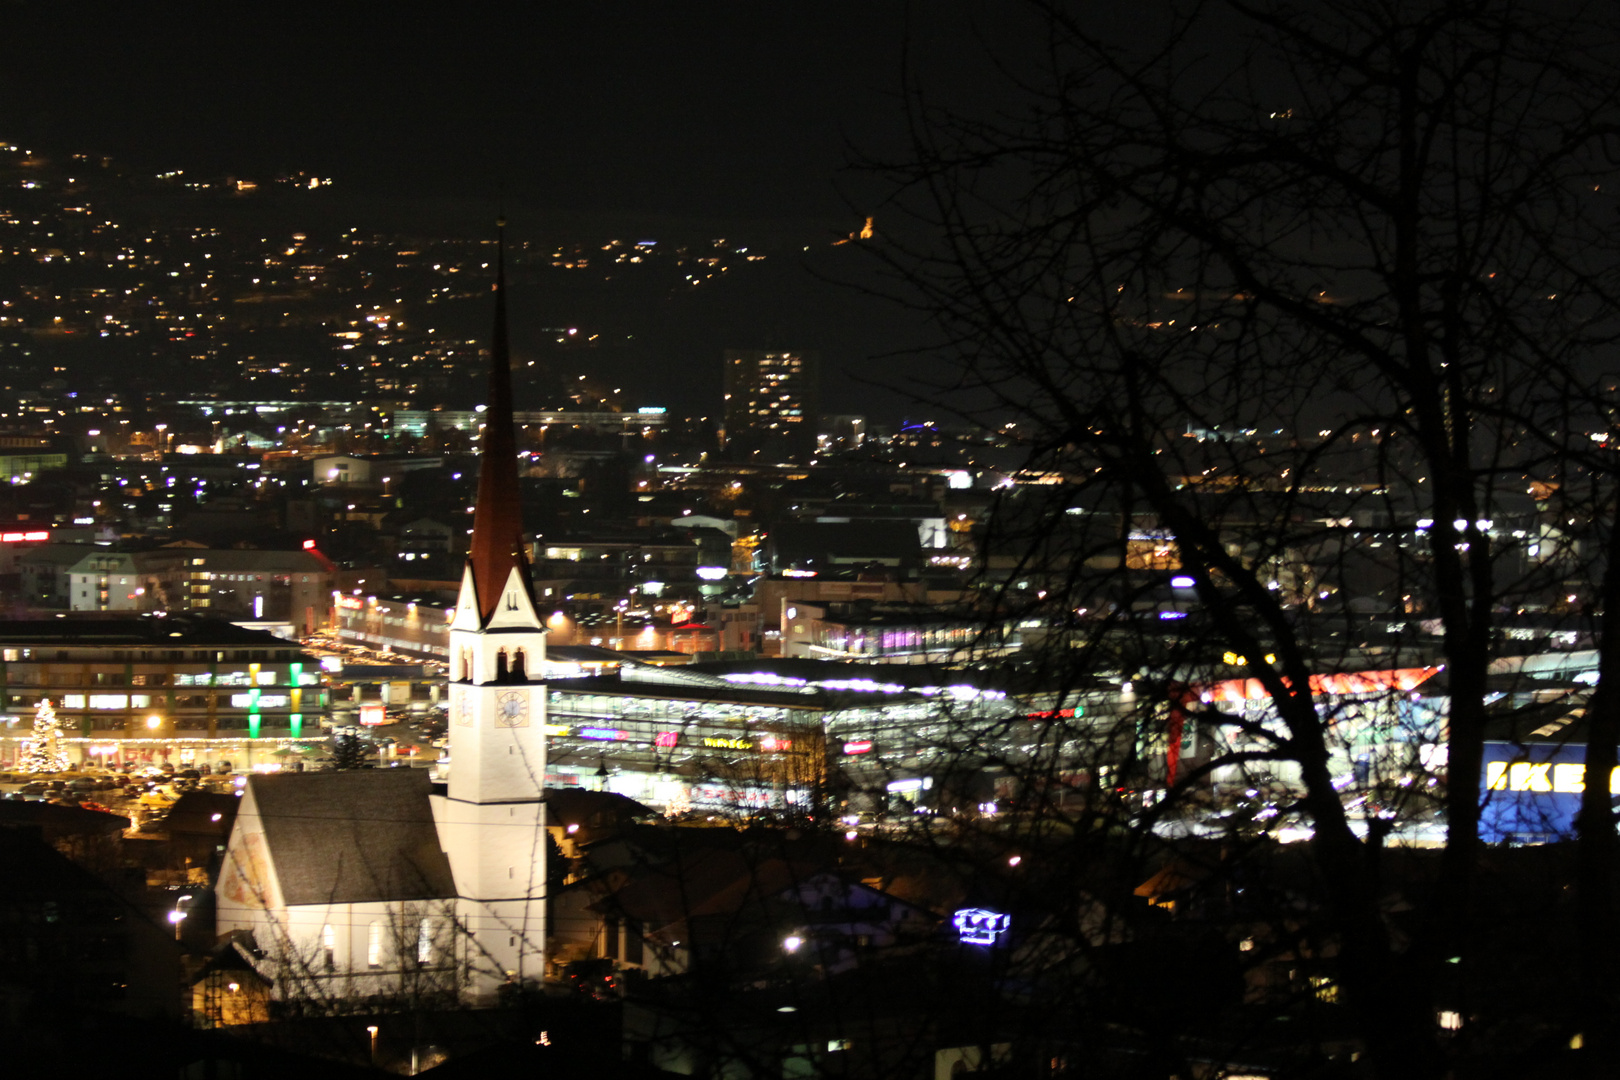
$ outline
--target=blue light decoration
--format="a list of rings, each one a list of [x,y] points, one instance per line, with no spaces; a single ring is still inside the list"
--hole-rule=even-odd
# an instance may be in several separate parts
[[[985,909],[970,908],[957,910],[953,916],[953,924],[958,931],[960,944],[995,945],[999,936],[1010,927],[1010,915]]]

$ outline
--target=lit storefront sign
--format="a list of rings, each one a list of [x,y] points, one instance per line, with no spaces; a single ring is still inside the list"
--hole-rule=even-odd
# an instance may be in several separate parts
[[[1438,667],[1414,668],[1319,674],[1311,675],[1308,680],[1311,693],[1343,696],[1387,692],[1392,690],[1411,691],[1438,672]],[[1268,698],[1272,695],[1260,679],[1238,679],[1213,683],[1204,693],[1205,702],[1233,702]]]
[[[598,727],[580,727],[578,731],[578,736],[583,739],[599,741],[622,741],[627,737],[625,732],[619,729]]]
[[[1581,761],[1552,762],[1492,761],[1486,764],[1485,781],[1486,790],[1539,793],[1578,794],[1583,792],[1586,767]],[[1620,794],[1620,767],[1610,772],[1610,794]]]
[[[677,746],[679,739],[679,733],[674,731],[663,731],[657,733],[655,739],[655,745],[662,748],[671,748]]]
[[[843,753],[847,755],[856,755],[869,753],[873,750],[874,744],[869,740],[855,740],[845,742],[843,746]]]
[[[48,541],[50,534],[49,530],[11,531],[0,533],[0,542],[10,543],[21,542]]]
[[[359,711],[360,724],[367,726],[382,726],[386,721],[386,711],[384,705],[380,703],[367,703],[362,705]]]
[[[745,750],[755,750],[753,743],[745,738],[711,737],[704,737],[703,742],[705,747]]]
[[[230,695],[230,703],[232,707],[242,709],[269,709],[284,708],[288,706],[290,698],[286,695],[272,694],[264,694],[257,690]]]
[[[1514,742],[1487,742],[1481,778],[1485,794],[1480,810],[1479,837],[1489,843],[1541,843],[1574,837],[1585,788],[1585,745],[1575,743],[1518,745]],[[1620,769],[1610,773],[1609,793],[1620,794]]]
[[[791,788],[780,792],[754,785],[695,784],[685,789],[687,798],[694,809],[741,809],[764,810],[785,806],[804,807],[810,804],[809,792],[803,789]]]
[[[994,945],[1000,935],[1008,930],[1010,923],[1010,915],[985,909],[970,908],[954,911],[952,922],[959,934],[959,942],[964,944],[985,945]]]

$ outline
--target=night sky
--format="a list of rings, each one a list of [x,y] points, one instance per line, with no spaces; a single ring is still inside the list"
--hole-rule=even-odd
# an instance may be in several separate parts
[[[262,173],[284,168],[320,172],[374,196],[506,201],[583,219],[843,222],[849,208],[837,189],[849,145],[881,154],[897,148],[906,130],[898,93],[906,50],[941,92],[983,65],[976,38],[989,6],[948,0],[908,6],[899,0],[763,2],[481,3],[434,8],[373,4],[118,4],[60,0],[0,0],[0,129],[10,137],[92,149],[144,164]],[[859,200],[859,180],[845,176],[841,182]]]
[[[761,244],[824,244],[877,209],[882,230],[880,187],[847,165],[853,153],[894,157],[905,146],[906,120],[900,92],[908,57],[916,77],[937,99],[982,104],[992,94],[983,41],[1013,37],[1012,5],[936,0],[743,2],[487,3],[438,7],[345,3],[88,3],[81,0],[0,0],[0,138],[112,155],[137,167],[260,176],[299,169],[335,178],[334,203],[363,226],[475,236],[504,205],[515,235],[551,241],[619,236],[730,236]],[[701,408],[717,387],[722,347],[812,347],[827,357],[826,410],[867,411],[870,388],[842,375],[925,336],[916,319],[816,280],[825,266],[763,282],[730,313],[720,304],[702,328],[685,327],[680,364],[669,354],[621,358],[614,379],[651,379],[650,393],[677,407]],[[670,379],[671,370],[695,365],[699,378]],[[904,413],[901,394],[881,400]]]

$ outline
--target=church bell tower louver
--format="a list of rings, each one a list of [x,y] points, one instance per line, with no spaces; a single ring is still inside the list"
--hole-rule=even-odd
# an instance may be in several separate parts
[[[545,973],[545,819],[543,795],[546,755],[545,631],[534,600],[523,533],[514,428],[508,336],[503,224],[497,241],[496,304],[488,396],[480,440],[481,463],[472,537],[454,618],[450,624],[449,721],[450,769],[446,795],[434,797],[435,815],[457,888],[457,916],[465,931],[471,980],[464,994],[471,1003],[490,1003],[501,985],[541,980]]]

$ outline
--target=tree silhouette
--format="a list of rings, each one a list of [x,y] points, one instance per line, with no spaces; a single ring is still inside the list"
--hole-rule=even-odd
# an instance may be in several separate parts
[[[982,542],[1009,572],[981,584],[994,615],[1046,627],[1050,650],[1028,666],[1083,700],[1088,680],[1117,678],[1130,689],[1109,721],[1056,710],[1032,752],[1001,755],[1043,817],[1101,842],[1081,821],[1106,821],[1139,837],[1173,820],[1217,828],[1228,846],[1193,878],[1251,876],[1243,895],[1311,896],[1312,922],[1279,918],[1271,951],[1322,971],[1307,997],[1348,1010],[1376,1075],[1442,1075],[1469,1040],[1440,1041],[1435,1010],[1486,982],[1480,899],[1482,777],[1504,613],[1565,614],[1611,582],[1601,563],[1574,585],[1564,576],[1580,550],[1527,495],[1579,484],[1598,549],[1613,536],[1614,474],[1579,444],[1613,414],[1598,364],[1615,335],[1620,263],[1610,237],[1613,140],[1620,125],[1610,27],[1505,0],[1299,7],[1235,2],[1192,7],[1154,41],[1108,39],[1073,4],[1039,3],[1048,39],[1007,65],[1023,107],[986,117],[933,109],[920,89],[912,95],[915,150],[906,162],[877,163],[896,184],[882,248],[898,297],[932,315],[955,359],[937,401],[1022,443],[1027,470],[1062,482],[1004,495]],[[1584,1054],[1600,1069],[1612,1058],[1606,1037],[1614,819],[1603,796],[1615,757],[1612,690],[1600,684],[1588,742],[1585,907]],[[1387,849],[1389,838],[1438,819],[1444,841],[1421,886]],[[1260,841],[1289,819],[1312,836],[1295,887],[1265,881],[1284,866]],[[1443,705],[1414,707],[1406,682],[1444,672]],[[1119,795],[1164,787],[1147,814],[1125,807]],[[1191,884],[1161,890],[1163,903],[1201,903]],[[1393,673],[1381,688],[1342,681],[1369,668]],[[1412,910],[1393,920],[1386,906],[1395,891]]]

